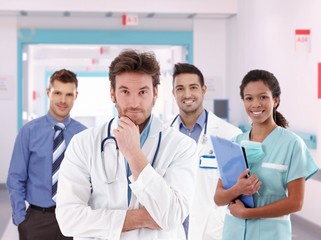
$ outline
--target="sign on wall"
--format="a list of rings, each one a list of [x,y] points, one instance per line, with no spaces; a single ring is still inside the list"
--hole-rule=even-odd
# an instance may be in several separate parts
[[[122,25],[125,26],[137,26],[138,24],[138,15],[134,14],[129,14],[131,15],[125,14],[123,14],[122,17]]]
[[[310,29],[299,29],[295,30],[295,50],[298,51],[310,52],[311,48],[311,33]]]
[[[318,99],[321,99],[321,63],[318,63]]]
[[[13,100],[15,95],[14,92],[15,94],[13,87],[13,82],[12,78],[11,78],[7,76],[0,75],[0,100]]]

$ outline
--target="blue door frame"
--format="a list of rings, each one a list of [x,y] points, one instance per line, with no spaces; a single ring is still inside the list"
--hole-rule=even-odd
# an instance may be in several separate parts
[[[22,128],[23,121],[22,117],[23,75],[23,59],[22,57],[24,45],[29,44],[100,44],[105,45],[109,44],[124,45],[175,45],[184,46],[188,51],[187,60],[189,63],[193,63],[193,35],[192,31],[129,31],[115,30],[111,31],[105,30],[58,30],[38,29],[33,31],[26,29],[21,29],[19,32],[19,36],[26,36],[18,39],[18,52],[17,50],[18,58],[18,74],[17,72],[18,80],[17,98],[18,105],[17,107],[18,129]]]

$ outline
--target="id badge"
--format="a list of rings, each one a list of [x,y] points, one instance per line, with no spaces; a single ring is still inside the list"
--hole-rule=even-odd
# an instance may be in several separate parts
[[[217,169],[218,168],[217,163],[215,156],[211,155],[204,155],[200,157],[199,166],[201,168]]]

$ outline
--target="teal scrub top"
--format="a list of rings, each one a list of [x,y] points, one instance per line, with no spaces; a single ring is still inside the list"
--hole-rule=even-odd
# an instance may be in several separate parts
[[[299,178],[304,177],[306,180],[318,171],[318,167],[312,158],[307,147],[302,139],[294,133],[282,127],[277,127],[270,133],[262,143],[264,155],[256,159],[248,159],[249,168],[251,174],[256,174],[262,183],[259,191],[260,195],[254,194],[254,202],[256,207],[264,206],[287,197],[287,183]],[[274,239],[291,240],[291,224],[289,216],[277,218],[247,219],[243,219],[237,218],[227,213],[224,226],[223,235],[223,240],[269,240]],[[235,141],[240,144],[243,140],[249,140],[249,131],[238,136]]]

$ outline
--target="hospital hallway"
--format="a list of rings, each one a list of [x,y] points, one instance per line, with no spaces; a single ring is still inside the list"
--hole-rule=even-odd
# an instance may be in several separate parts
[[[7,191],[4,184],[0,184],[0,211],[1,215],[0,220],[0,240],[18,240],[18,236],[16,227],[12,224],[11,217],[11,208]],[[292,240],[321,240],[321,232],[319,228],[299,217],[293,214],[291,217],[292,220],[293,234]]]

